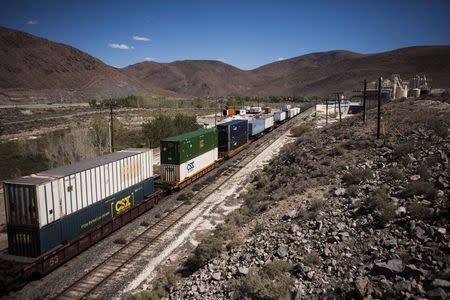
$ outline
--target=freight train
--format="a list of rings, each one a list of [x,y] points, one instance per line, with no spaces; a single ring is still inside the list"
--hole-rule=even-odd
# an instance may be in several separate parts
[[[160,144],[161,158],[160,179],[153,172],[153,158],[151,149],[132,148],[16,179],[4,181],[4,187],[8,242],[8,252],[1,255],[3,260],[25,263],[21,271],[25,277],[35,272],[45,274],[71,258],[112,232],[151,208],[174,190],[183,188],[219,165],[222,160],[229,158],[246,148],[252,141],[281,123],[299,114],[301,109],[286,107],[283,111],[261,116],[253,120],[233,120],[219,124],[214,128],[206,128],[163,139]],[[157,180],[159,189],[154,187]]]

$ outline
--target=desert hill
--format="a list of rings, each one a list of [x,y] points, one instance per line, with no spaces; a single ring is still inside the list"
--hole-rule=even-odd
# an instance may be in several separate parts
[[[289,96],[293,95],[306,96],[325,96],[337,91],[348,92],[360,87],[362,79],[375,80],[379,75],[387,77],[397,73],[405,80],[416,74],[425,74],[433,79],[433,87],[450,88],[450,46],[423,46],[404,48],[382,53],[362,54],[341,50],[308,54],[268,64],[252,70],[243,70],[222,62],[207,60],[187,60],[168,63],[142,62],[120,69],[109,66],[96,58],[71,46],[57,43],[22,32],[0,27],[0,102],[20,103],[34,101],[39,102],[84,101],[94,98],[100,99],[120,97],[129,95],[187,97],[224,96],[230,95]]]

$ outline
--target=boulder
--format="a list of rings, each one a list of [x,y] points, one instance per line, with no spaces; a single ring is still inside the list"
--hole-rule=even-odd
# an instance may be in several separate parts
[[[432,281],[432,285],[433,287],[450,288],[450,282],[446,280],[437,278]]]
[[[221,280],[221,274],[220,272],[217,272],[213,273],[211,277],[213,277],[211,278],[217,281]]]
[[[288,254],[288,250],[287,246],[283,245],[282,245],[278,247],[276,251],[276,255],[281,258],[283,258],[287,256]]]
[[[386,263],[375,263],[372,269],[371,274],[374,275],[383,275],[387,277],[392,277],[396,274],[401,273],[403,272],[404,268],[402,261],[399,259],[392,259],[394,260],[390,260]]]

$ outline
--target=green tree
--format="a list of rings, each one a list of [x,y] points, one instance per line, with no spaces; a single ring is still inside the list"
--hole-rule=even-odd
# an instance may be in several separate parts
[[[161,113],[156,115],[153,119],[143,124],[142,131],[148,145],[154,147],[159,146],[159,141],[164,138],[195,130],[200,128],[201,126],[197,124],[195,116],[187,116],[182,114],[178,114],[173,117]]]

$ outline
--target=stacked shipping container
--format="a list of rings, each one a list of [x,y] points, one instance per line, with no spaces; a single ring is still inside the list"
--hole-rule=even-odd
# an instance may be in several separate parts
[[[218,158],[218,137],[216,128],[203,129],[168,138],[161,140],[161,180],[168,183],[178,183],[194,175],[215,162]]]
[[[4,186],[8,233],[9,250],[11,254],[15,255],[36,257],[65,241],[70,240],[100,224],[107,222],[116,215],[129,209],[140,202],[154,191],[152,149],[128,149],[122,151],[50,170],[13,180],[5,181]]]
[[[218,148],[220,153],[226,153],[231,151],[247,143],[248,139],[248,120],[233,120],[228,122],[217,125],[218,133]]]

